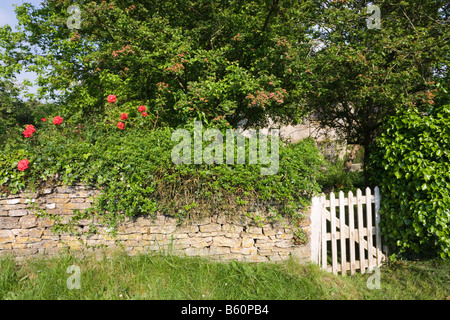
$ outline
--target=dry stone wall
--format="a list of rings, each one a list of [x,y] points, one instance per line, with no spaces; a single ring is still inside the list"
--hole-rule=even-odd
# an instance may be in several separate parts
[[[43,189],[37,192],[12,195],[3,195],[0,199],[0,255],[11,254],[19,258],[41,255],[52,255],[67,250],[78,253],[123,250],[131,255],[141,253],[160,251],[181,255],[210,257],[214,259],[262,262],[263,261],[279,261],[293,257],[301,262],[309,261],[310,251],[309,244],[297,244],[294,240],[294,226],[287,221],[280,221],[258,225],[250,218],[244,215],[234,216],[217,215],[189,220],[179,224],[175,218],[159,215],[153,217],[143,216],[127,219],[117,227],[116,235],[112,235],[106,226],[96,225],[99,232],[94,235],[61,233],[51,231],[55,221],[47,217],[37,216],[35,208],[44,209],[49,213],[68,220],[74,211],[89,208],[99,191],[83,185],[77,186],[60,186]],[[77,227],[79,231],[87,231],[92,220],[80,220]],[[301,227],[309,234],[311,226],[307,223]]]

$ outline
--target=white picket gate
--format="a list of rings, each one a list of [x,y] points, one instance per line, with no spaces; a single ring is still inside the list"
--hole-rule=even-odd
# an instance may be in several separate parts
[[[373,196],[369,187],[364,196],[359,188],[355,198],[350,190],[346,198],[343,192],[339,192],[339,197],[335,198],[334,193],[330,193],[329,201],[324,194],[312,199],[311,220],[311,258],[312,262],[319,264],[322,268],[335,274],[339,272],[344,275],[349,271],[353,275],[358,268],[362,274],[376,266],[380,267],[385,258],[382,248],[379,224],[380,220],[379,210],[380,206],[380,195],[379,188],[375,187]]]

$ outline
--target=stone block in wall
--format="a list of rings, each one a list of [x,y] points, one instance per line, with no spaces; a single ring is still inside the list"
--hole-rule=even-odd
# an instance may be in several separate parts
[[[60,237],[62,237],[62,236],[54,234],[51,230],[43,230],[42,233],[41,239],[46,240],[59,241]]]
[[[178,231],[177,233],[172,234],[173,239],[185,239],[190,238],[188,234],[186,233],[182,233]]]
[[[242,232],[244,227],[242,226],[231,224],[223,224],[221,229],[224,233],[225,235],[235,237],[239,237],[241,232]]]
[[[43,236],[43,231],[39,229],[33,228],[35,229],[29,229],[29,236],[33,238],[41,238],[42,234]]]
[[[276,235],[276,239],[285,239],[283,240],[293,239],[293,234],[292,232],[288,233],[287,234],[287,230],[285,233],[280,233]]]
[[[199,230],[201,231],[199,232],[206,233],[217,232],[221,231],[222,226],[220,224],[214,223],[209,223],[211,224],[200,225]]]
[[[252,226],[248,227],[246,231],[247,231],[247,233],[258,235],[262,235],[263,234],[262,227],[257,227]]]
[[[15,204],[11,205],[2,205],[2,210],[9,210],[10,212],[13,211],[19,211],[21,209],[26,209],[27,207],[27,205],[25,204]]]
[[[6,231],[11,231],[9,230],[0,230],[0,248],[5,248],[5,244],[9,244],[14,242],[15,240],[15,236],[11,233],[13,232],[3,232]]]
[[[246,248],[253,247],[255,243],[255,240],[252,238],[247,236],[243,236],[245,237],[242,237],[242,244],[241,244],[243,248]]]
[[[293,247],[294,245],[293,240],[292,242],[289,238],[289,240],[283,240],[275,241],[275,243],[274,243],[276,247],[283,248]]]
[[[257,248],[252,246],[253,247],[235,247],[230,250],[233,253],[238,253],[242,255],[244,255],[257,254],[258,250]]]
[[[231,253],[231,251],[230,247],[226,247],[210,246],[209,251],[209,255],[220,255],[224,254]]]
[[[209,246],[213,240],[213,238],[211,237],[194,237],[192,238],[179,239],[175,241],[174,240],[174,245],[189,246],[193,247],[194,248],[201,248]]]
[[[54,192],[61,194],[67,194],[74,193],[76,192],[75,188],[74,188],[70,186],[59,186],[61,187],[56,187],[54,190]]]
[[[183,225],[177,228],[177,233],[184,233],[190,236],[190,234],[194,234],[198,232],[199,232],[199,226],[196,224],[186,224],[188,225]]]
[[[262,248],[258,248],[257,251],[258,255],[264,256],[273,255],[274,253],[274,251],[270,248],[266,249]]]
[[[53,226],[55,223],[55,221],[49,218],[39,218],[37,222],[37,226],[40,228],[47,228]]]
[[[17,198],[13,199],[9,199],[3,200],[0,201],[0,205],[13,205],[21,203],[23,203],[22,200],[23,199]],[[6,210],[8,210],[7,208]]]
[[[15,236],[12,231],[13,230],[0,230],[0,238],[6,238],[13,237]]]
[[[159,234],[157,233],[164,234],[172,234],[176,229],[176,225],[164,225],[162,226],[154,226],[148,227],[147,233],[150,234]]]
[[[209,248],[202,248],[188,247],[190,248],[185,248],[187,249],[183,252],[187,255],[190,256],[207,256],[209,253]]]
[[[272,236],[276,235],[277,232],[279,232],[278,229],[273,228],[271,225],[266,225],[262,227],[263,231],[263,234],[266,236]]]
[[[241,241],[238,237],[238,239],[232,238],[228,238],[224,236],[220,236],[222,237],[214,237],[212,243],[213,246],[226,247],[238,247],[241,245]]]
[[[264,239],[256,239],[255,243],[255,247],[263,249],[272,249],[274,246],[274,242],[272,240]]]
[[[28,210],[24,209],[20,209],[18,210],[10,210],[9,212],[9,216],[14,217],[16,217],[28,215]]]
[[[245,237],[249,237],[253,239],[269,239],[268,237],[262,234],[258,234],[250,233],[243,231],[245,232],[241,232],[240,236],[243,238]]]
[[[19,217],[0,217],[0,229],[12,229],[19,228]]]
[[[155,240],[160,241],[166,239],[166,234],[146,233],[148,234],[142,234],[142,236],[141,236],[143,240]]]

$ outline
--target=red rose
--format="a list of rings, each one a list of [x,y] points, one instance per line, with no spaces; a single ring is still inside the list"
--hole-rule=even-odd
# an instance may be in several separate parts
[[[27,169],[28,169],[29,165],[29,161],[27,159],[23,159],[18,162],[18,166],[17,167],[19,171],[23,171]]]
[[[110,103],[114,103],[116,100],[118,98],[114,95],[110,95],[107,97],[107,101]]]
[[[138,111],[142,113],[142,112],[146,110],[146,107],[144,105],[140,105],[142,106],[139,106]]]
[[[63,118],[59,116],[57,116],[53,118],[53,124],[58,125],[59,125],[63,122]]]
[[[27,125],[26,127],[26,131],[31,131],[29,132],[34,133],[36,130],[34,126],[35,125]]]
[[[121,122],[120,121],[117,125],[117,127],[121,130],[123,130],[125,126],[125,124]]]
[[[122,119],[120,120],[126,120],[128,117],[127,113],[122,113],[120,118]]]
[[[42,118],[41,120],[45,122],[46,120],[46,118]]]
[[[29,138],[31,137],[33,132],[31,130],[27,129],[23,131],[23,134],[25,138]]]
[[[148,114],[146,112],[142,112],[142,116],[146,117]]]

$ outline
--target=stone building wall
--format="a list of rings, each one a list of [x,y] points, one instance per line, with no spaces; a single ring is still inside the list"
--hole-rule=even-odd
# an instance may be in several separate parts
[[[179,224],[175,218],[159,215],[155,217],[141,216],[127,219],[117,227],[117,233],[114,237],[105,226],[97,225],[99,233],[94,235],[59,233],[52,231],[54,221],[47,217],[38,217],[35,209],[38,208],[67,220],[77,210],[83,210],[90,207],[94,197],[100,192],[87,186],[61,186],[43,189],[35,193],[0,196],[0,255],[11,254],[20,258],[41,255],[51,255],[67,250],[78,253],[102,251],[124,250],[130,255],[141,253],[160,251],[189,256],[203,256],[221,260],[255,261],[255,262],[284,260],[293,257],[301,262],[309,262],[310,254],[309,244],[296,244],[294,234],[295,227],[287,221],[257,225],[247,216],[214,216],[188,220]],[[80,231],[89,229],[90,220],[80,220],[77,227]],[[309,235],[310,227],[307,223],[301,226]]]

